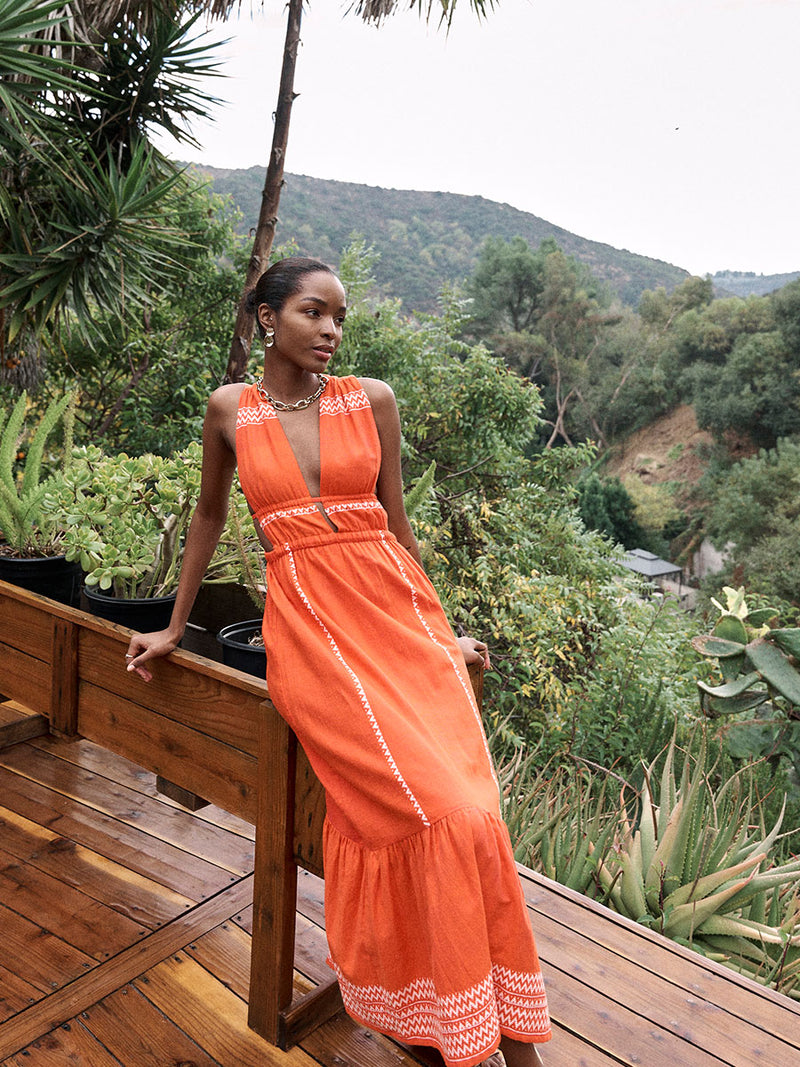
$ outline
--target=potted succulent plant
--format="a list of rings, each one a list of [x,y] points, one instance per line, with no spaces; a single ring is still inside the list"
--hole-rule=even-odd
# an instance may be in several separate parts
[[[0,412],[0,529],[2,536],[0,547],[0,578],[75,607],[80,600],[81,572],[79,564],[65,557],[63,532],[57,516],[48,511],[47,501],[65,476],[71,459],[76,395],[69,395],[51,402],[34,428],[26,433],[25,421],[28,410],[28,394],[22,393],[8,415]],[[45,451],[48,439],[62,419],[64,432],[63,459],[48,472]]]
[[[49,496],[49,507],[63,524],[67,559],[78,561],[85,574],[85,592],[92,612],[138,630],[161,629],[169,620],[178,579],[185,532],[199,493],[201,448],[194,444],[168,458],[148,454],[140,456],[108,455],[94,444],[75,450],[73,460],[56,491]]]

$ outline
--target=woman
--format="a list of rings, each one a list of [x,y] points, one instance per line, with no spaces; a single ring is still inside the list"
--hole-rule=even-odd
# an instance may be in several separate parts
[[[250,299],[265,346],[264,376],[256,385],[224,385],[211,396],[204,425],[201,493],[189,532],[175,607],[168,630],[131,639],[128,669],[150,680],[150,661],[174,650],[182,636],[196,594],[225,522],[231,484],[236,465],[267,559],[268,591],[264,625],[270,698],[297,734],[327,792],[327,818],[324,836],[327,932],[331,958],[348,1012],[363,1024],[407,1042],[437,1046],[450,1066],[500,1065],[499,1046],[509,1067],[534,1067],[541,1063],[533,1043],[549,1039],[550,1027],[538,960],[505,826],[500,818],[497,782],[463,662],[489,658],[484,643],[467,638],[455,639],[424,571],[402,499],[399,412],[391,389],[380,380],[328,377],[323,373],[340,343],[346,311],[344,289],[332,270],[318,261],[294,258],[275,263],[260,279]]]

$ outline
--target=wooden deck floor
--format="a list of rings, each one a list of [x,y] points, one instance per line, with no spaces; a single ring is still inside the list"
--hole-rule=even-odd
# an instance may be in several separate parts
[[[0,751],[0,1067],[256,1067],[273,1064],[289,1067],[409,1067],[422,1061],[412,1051],[364,1029],[340,1014],[286,1054],[272,1047],[247,1028],[246,1015],[252,892],[253,827],[212,806],[192,815],[156,793],[153,775],[91,743],[40,736]],[[555,1027],[554,1041],[542,1050],[548,1067],[608,1067],[619,1064],[649,1067],[797,1067],[800,1062],[800,1007],[621,918],[582,897],[521,868],[528,905],[542,958]],[[326,972],[322,881],[301,873],[298,909],[296,989],[302,992]]]

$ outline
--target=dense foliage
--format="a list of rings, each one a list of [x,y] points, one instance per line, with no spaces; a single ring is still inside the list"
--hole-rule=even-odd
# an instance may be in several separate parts
[[[103,5],[84,2],[66,5],[55,0],[1,0],[0,5],[0,71],[4,76],[0,105],[0,321],[1,377],[15,384],[36,385],[43,375],[49,350],[58,348],[64,336],[77,333],[91,348],[97,339],[93,321],[99,312],[124,324],[147,319],[156,292],[177,284],[180,274],[189,271],[198,250],[178,220],[187,187],[179,169],[154,149],[148,138],[156,127],[191,141],[186,122],[207,112],[209,101],[193,83],[197,75],[215,73],[207,45],[201,44],[191,3],[181,0],[116,6],[116,21],[107,25]]]

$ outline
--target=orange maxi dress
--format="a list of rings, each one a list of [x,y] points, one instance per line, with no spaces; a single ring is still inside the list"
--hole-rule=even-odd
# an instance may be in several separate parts
[[[375,495],[381,445],[367,395],[356,377],[330,378],[319,404],[321,497],[312,498],[274,408],[250,384],[242,392],[237,419],[237,453],[241,483],[254,516],[270,543],[264,628],[270,697],[296,733],[327,793],[327,819],[324,833],[325,909],[330,956],[348,1013],[367,1026],[410,1043],[437,1046],[449,1066],[474,1067],[497,1048],[501,1033],[528,1043],[549,1040],[550,1025],[540,967],[508,835],[500,815],[498,786],[462,656],[434,589],[423,570],[388,530],[386,514]]]

